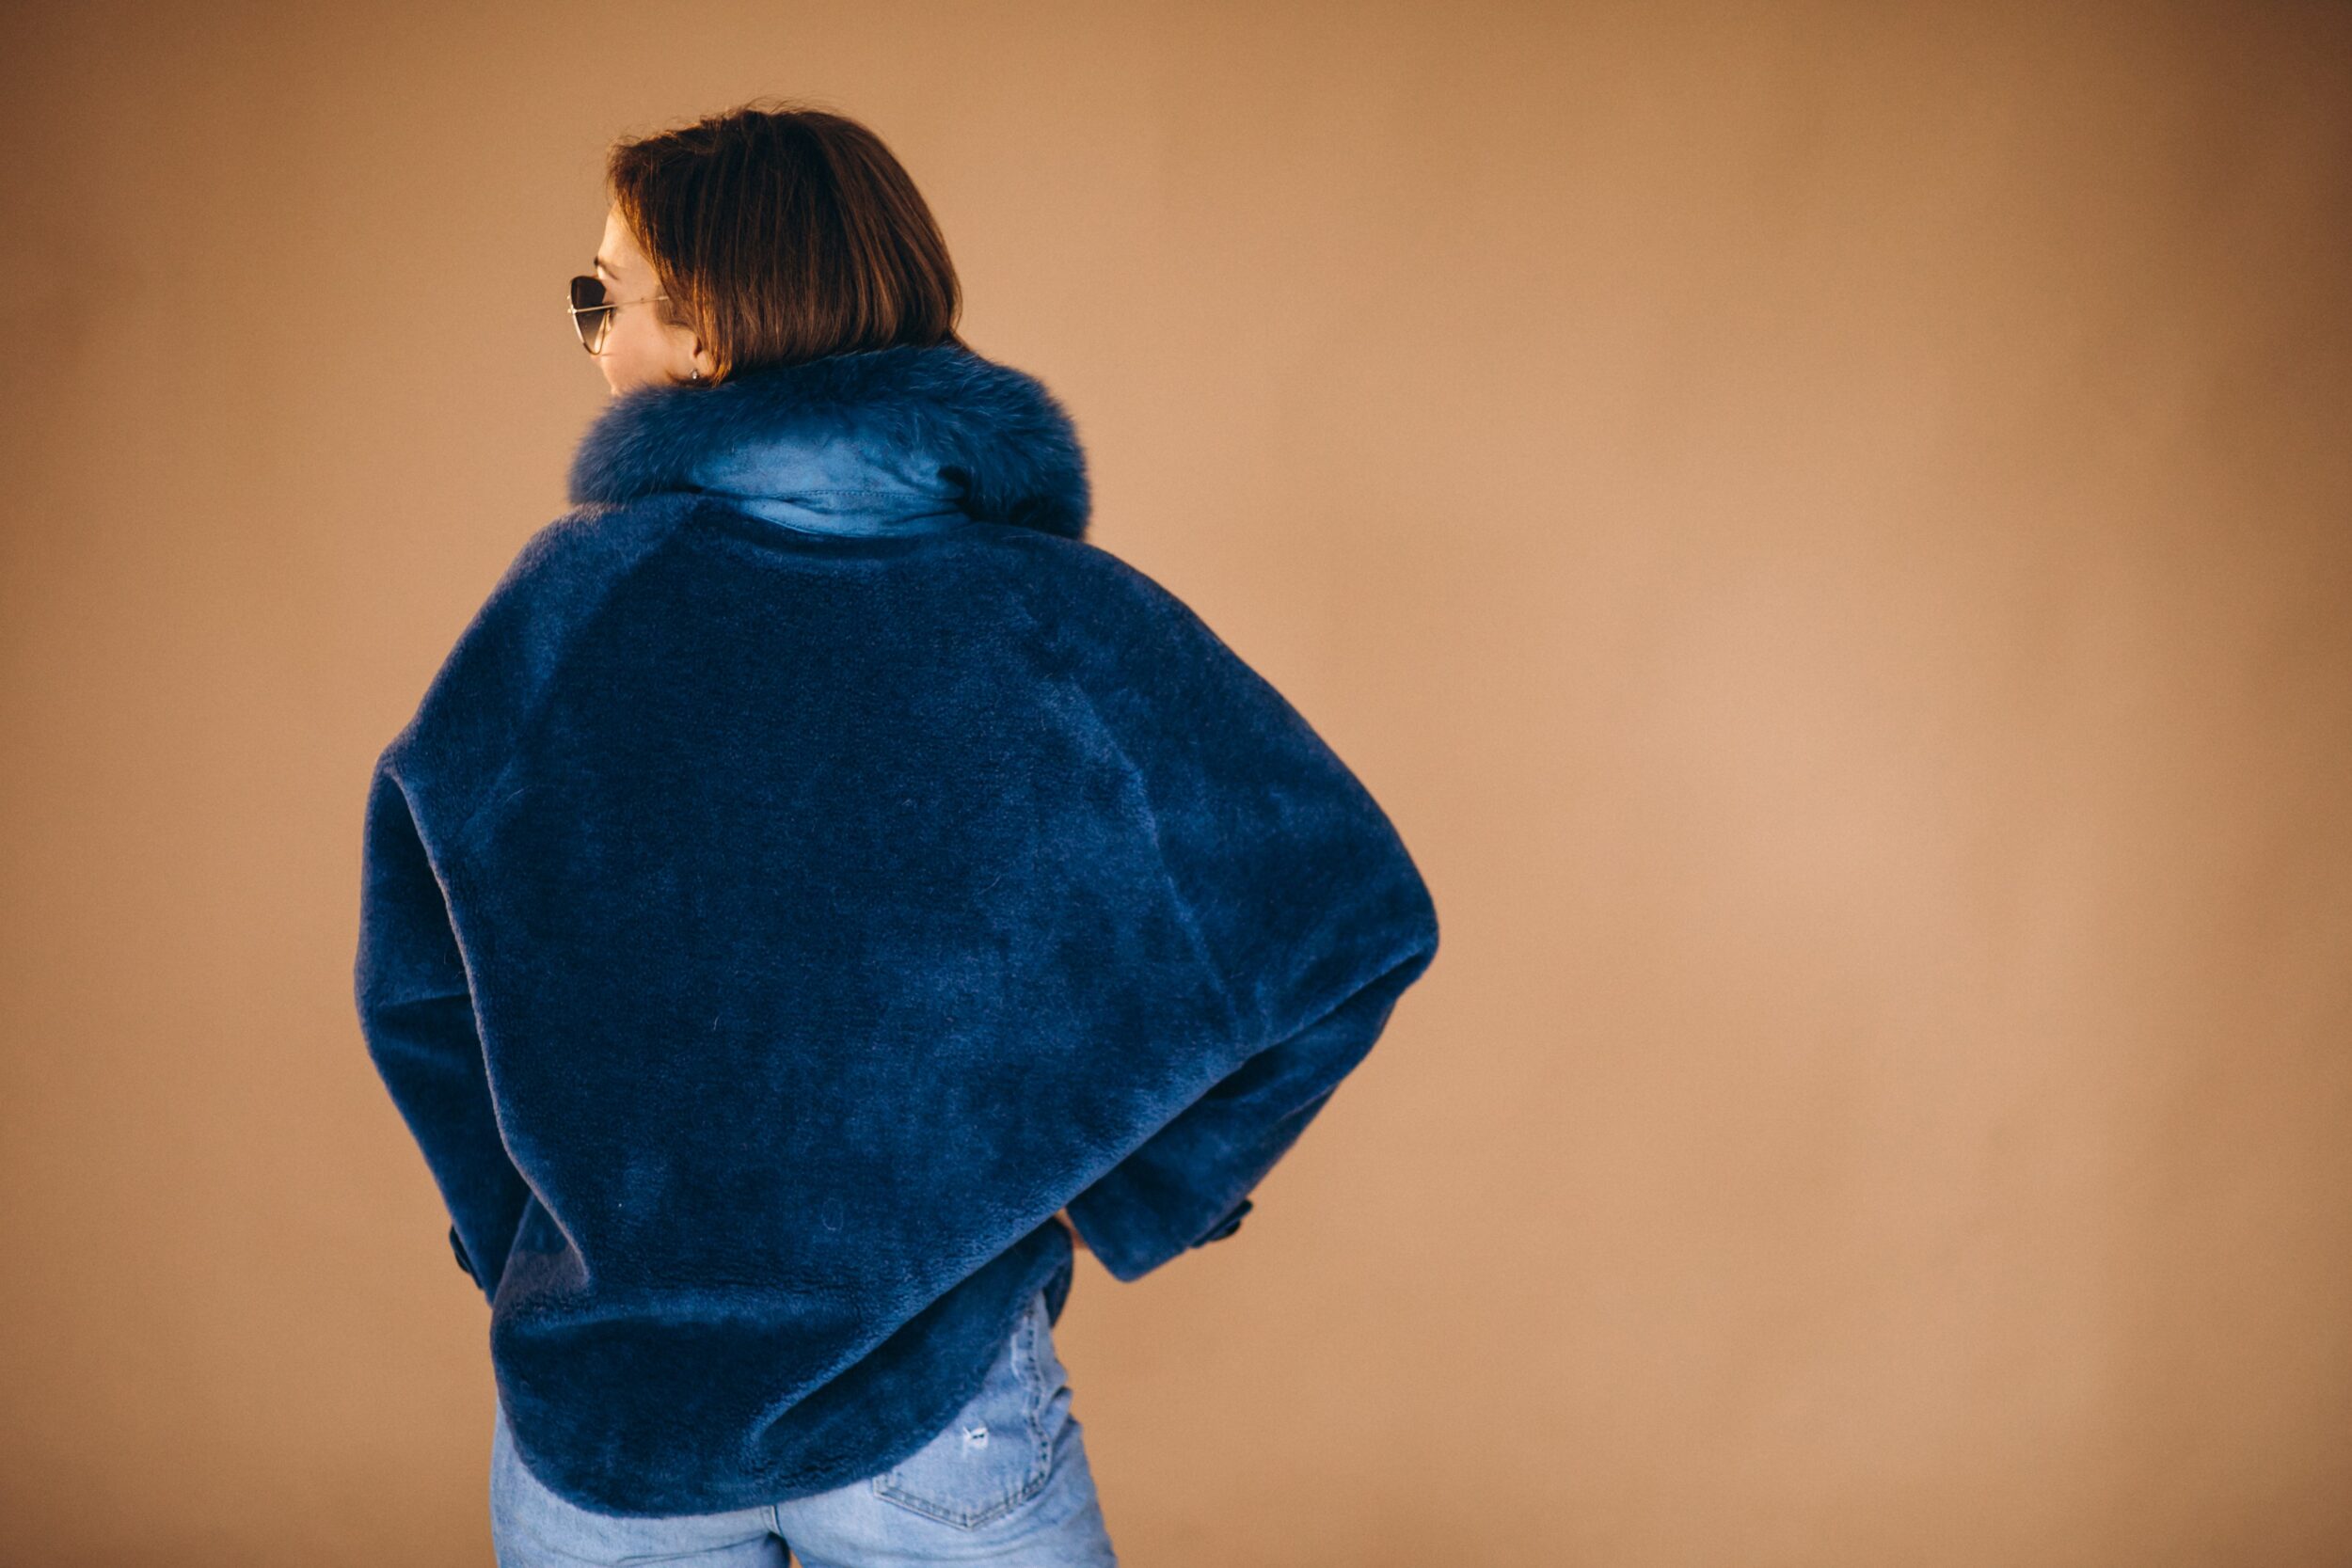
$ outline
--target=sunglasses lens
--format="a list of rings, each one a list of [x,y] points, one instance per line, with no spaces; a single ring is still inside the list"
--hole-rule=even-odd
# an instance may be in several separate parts
[[[599,351],[612,311],[602,280],[593,276],[584,275],[572,277],[569,283],[569,301],[575,322],[583,348],[593,354]]]

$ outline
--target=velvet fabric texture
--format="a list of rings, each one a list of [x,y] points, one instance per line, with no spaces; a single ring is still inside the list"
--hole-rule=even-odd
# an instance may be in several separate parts
[[[1364,1055],[1438,947],[1433,901],[1390,819],[1299,714],[1167,589],[1085,538],[1090,500],[1081,446],[1062,407],[1034,378],[949,343],[862,352],[615,397],[579,444],[566,512],[526,541],[378,760],[366,801],[356,998],[367,1048],[448,1205],[451,1246],[489,1304],[492,1365],[518,1452],[535,1478],[584,1509],[640,1515],[726,1511],[808,1495],[880,1472],[920,1449],[970,1397],[1037,1289],[1058,1321],[1073,1274],[1064,1207],[1104,1269],[1126,1282],[1235,1230],[1256,1187]]]

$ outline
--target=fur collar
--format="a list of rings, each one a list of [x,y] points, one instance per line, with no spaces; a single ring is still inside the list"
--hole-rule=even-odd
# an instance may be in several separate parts
[[[755,367],[712,386],[659,383],[620,393],[593,422],[577,447],[567,478],[572,504],[619,503],[667,491],[711,490],[807,513],[890,517],[870,509],[894,502],[908,516],[946,512],[1080,540],[1090,517],[1090,496],[1083,449],[1069,416],[1040,381],[956,343],[849,352],[793,364]]]

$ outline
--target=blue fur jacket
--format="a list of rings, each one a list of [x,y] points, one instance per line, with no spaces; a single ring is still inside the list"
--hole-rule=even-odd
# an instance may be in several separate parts
[[[1167,589],[1085,538],[1090,501],[1082,447],[1062,406],[1033,378],[952,343],[854,353],[615,397],[577,448],[567,512],[526,541],[375,764],[366,805],[355,993],[366,1047],[445,1199],[456,1258],[488,1299],[493,1372],[521,1457],[553,1491],[610,1515],[718,1512],[795,1498],[880,1472],[921,1448],[972,1395],[1028,1297],[1042,1287],[1057,1320],[1073,1276],[1068,1215],[1108,1274],[1128,1281],[1236,1228],[1256,1187],[1367,1052],[1438,946],[1432,898],[1383,810],[1295,709]]]

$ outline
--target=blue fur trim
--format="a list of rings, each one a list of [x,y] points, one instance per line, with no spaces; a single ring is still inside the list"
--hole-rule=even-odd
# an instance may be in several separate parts
[[[1083,449],[1069,414],[1038,379],[954,343],[863,351],[742,372],[716,385],[655,384],[619,394],[593,424],[575,451],[567,482],[574,505],[626,502],[666,491],[691,489],[695,469],[726,451],[753,443],[846,439],[860,446],[922,454],[957,491],[959,507],[977,520],[1021,526],[1072,539],[1084,538],[1090,514],[1090,493]]]

